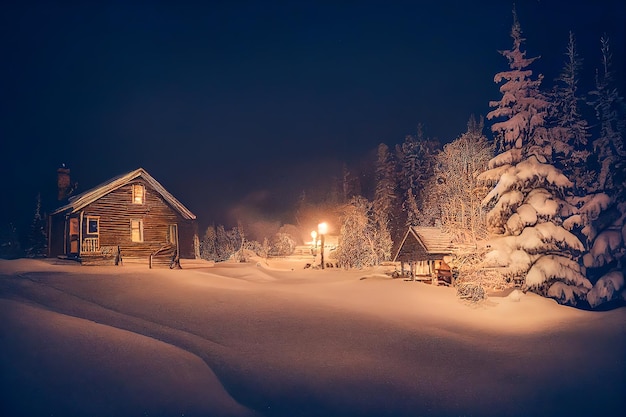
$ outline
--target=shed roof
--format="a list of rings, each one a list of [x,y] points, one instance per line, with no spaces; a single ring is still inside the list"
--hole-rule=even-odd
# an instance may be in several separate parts
[[[405,253],[409,249],[405,247],[405,243],[409,237],[421,247],[420,251],[429,255],[448,255],[454,252],[455,249],[452,236],[444,231],[439,227],[414,226],[410,226],[407,231],[399,248],[394,260],[397,260],[401,253]]]
[[[412,226],[410,229],[423,244],[428,253],[451,253],[454,249],[452,236],[445,232],[439,227]]]
[[[69,197],[69,203],[59,208],[51,213],[52,215],[68,211],[71,213],[78,211],[111,192],[121,187],[138,178],[142,178],[147,183],[156,191],[176,210],[186,219],[193,220],[197,217],[170,193],[155,179],[142,168],[139,168],[132,171],[115,177],[93,188],[75,196]]]

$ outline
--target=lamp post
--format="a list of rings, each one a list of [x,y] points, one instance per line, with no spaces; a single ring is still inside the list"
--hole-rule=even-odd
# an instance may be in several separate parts
[[[314,258],[316,257],[317,253],[317,233],[314,229],[312,232],[311,230],[312,244],[311,251]]]
[[[327,232],[328,228],[327,223],[323,222],[319,224],[318,225],[318,233],[320,237],[320,242],[321,264],[321,268],[323,269],[325,268],[324,261],[324,243],[325,235]]]

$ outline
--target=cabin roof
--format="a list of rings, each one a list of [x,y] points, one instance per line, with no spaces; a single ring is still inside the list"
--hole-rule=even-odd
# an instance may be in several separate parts
[[[195,220],[196,216],[170,193],[155,179],[142,168],[139,168],[130,172],[114,177],[107,181],[95,187],[80,194],[70,197],[68,203],[52,212],[52,215],[68,211],[72,213],[76,212],[113,191],[121,187],[138,178],[141,178],[163,197],[166,201],[186,219]]]
[[[420,239],[428,253],[449,253],[454,250],[452,237],[447,233],[444,232],[441,228],[437,227],[413,226],[409,229]]]
[[[443,231],[441,227],[410,226],[402,241],[394,260],[397,260],[399,256],[403,251],[407,238],[412,237],[423,248],[424,252],[430,255],[439,254],[447,255],[453,253],[455,249],[452,237],[451,235]]]

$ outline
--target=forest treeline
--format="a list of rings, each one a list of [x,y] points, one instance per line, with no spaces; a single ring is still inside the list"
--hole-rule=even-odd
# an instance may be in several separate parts
[[[285,225],[266,236],[263,243],[249,242],[250,247],[266,255],[287,255],[304,242],[321,218],[336,226],[333,233],[339,236],[339,246],[332,256],[339,266],[349,268],[373,266],[392,259],[403,235],[410,225],[438,226],[450,233],[458,244],[471,253],[462,254],[467,278],[500,280],[554,298],[564,304],[595,307],[625,297],[624,283],[626,226],[626,149],[624,142],[626,123],[625,103],[617,88],[611,64],[610,40],[604,35],[600,39],[593,88],[589,91],[580,91],[582,60],[577,51],[575,35],[571,32],[564,48],[565,60],[559,76],[547,87],[543,76],[532,70],[538,57],[527,57],[520,24],[514,12],[511,32],[512,48],[501,52],[509,67],[493,76],[502,96],[489,102],[491,110],[485,118],[470,116],[466,131],[456,139],[442,146],[437,139],[427,137],[421,124],[399,144],[392,146],[380,143],[368,164],[352,167],[345,165],[340,176],[331,179],[325,198],[312,200],[305,190],[297,203],[294,225]],[[217,260],[225,259],[227,254],[219,255],[219,241],[228,242],[233,254],[246,245],[242,224],[227,232],[222,226],[210,227],[203,241],[203,257]]]
[[[304,190],[295,205],[293,220],[284,224],[268,223],[260,227],[249,219],[240,219],[237,226],[210,225],[200,236],[200,257],[211,260],[244,259],[248,250],[264,257],[288,255],[305,242],[321,220],[330,223],[330,234],[338,236],[338,245],[332,254],[332,262],[343,268],[371,267],[391,260],[409,226],[437,226],[448,232],[464,251],[457,256],[456,267],[462,268],[461,279],[476,280],[486,285],[505,283],[551,297],[564,304],[595,308],[625,298],[626,240],[626,107],[615,80],[625,74],[613,74],[610,38],[601,35],[595,65],[594,79],[584,81],[593,88],[581,92],[582,59],[578,53],[573,32],[563,50],[565,59],[559,76],[549,84],[535,69],[539,57],[528,57],[520,23],[514,11],[511,30],[512,48],[500,52],[507,64],[493,76],[501,94],[488,104],[491,109],[485,117],[469,116],[466,130],[448,144],[427,136],[421,124],[398,145],[379,144],[366,163],[355,166],[344,165],[342,172],[326,181],[325,195]],[[39,198],[26,243],[20,241],[13,225],[0,231],[0,257],[35,256],[45,253],[45,220]]]

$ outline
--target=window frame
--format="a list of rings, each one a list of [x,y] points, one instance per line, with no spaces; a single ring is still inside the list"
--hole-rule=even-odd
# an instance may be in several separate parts
[[[100,218],[99,216],[86,216],[86,234],[91,235],[98,235],[99,237],[100,226],[99,224]],[[90,224],[93,221],[97,222],[96,223],[96,231],[94,232],[91,231]]]
[[[143,205],[145,204],[146,196],[146,188],[144,184],[136,183],[132,185],[132,204],[137,205]],[[140,189],[141,190],[140,201],[139,198],[139,193],[136,191]]]
[[[131,242],[137,243],[141,243],[144,242],[144,224],[143,219],[130,219],[130,234]],[[138,233],[138,240],[135,239],[135,229]],[[134,227],[134,224],[138,225],[136,226],[138,227]]]

